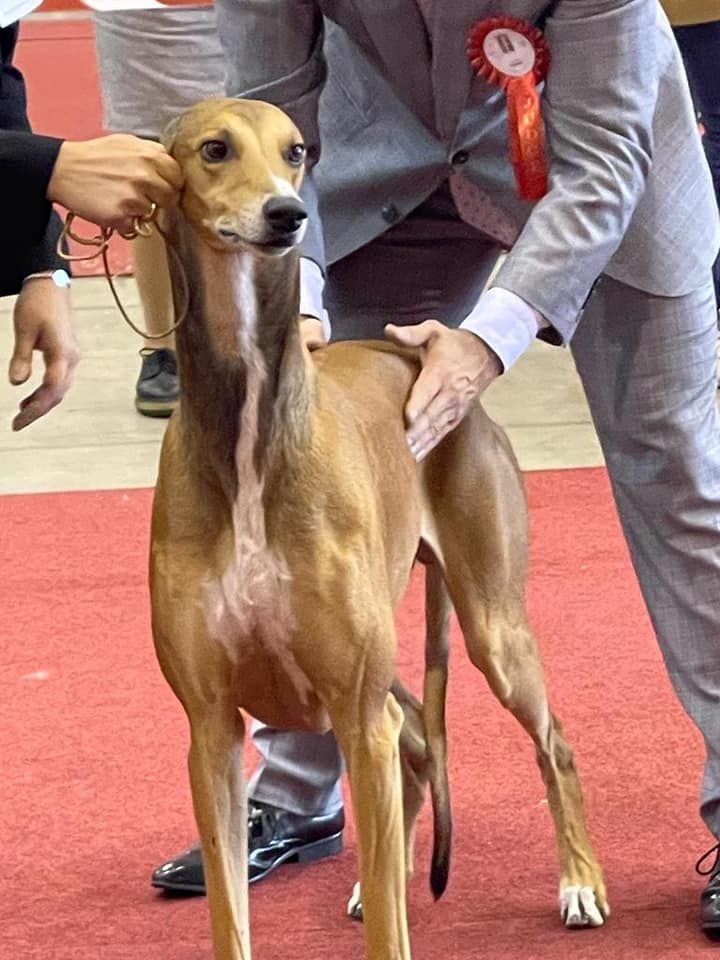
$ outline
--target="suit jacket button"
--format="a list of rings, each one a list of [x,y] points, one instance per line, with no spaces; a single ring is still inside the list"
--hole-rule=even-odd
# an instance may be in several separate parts
[[[400,212],[394,204],[390,203],[382,207],[381,214],[385,221],[390,224],[396,223],[400,218]]]
[[[463,165],[469,160],[469,152],[461,150],[452,155],[451,161],[454,166],[458,166]]]

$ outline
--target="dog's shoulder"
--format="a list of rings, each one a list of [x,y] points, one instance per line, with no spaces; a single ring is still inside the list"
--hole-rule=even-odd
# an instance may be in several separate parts
[[[373,340],[335,341],[312,354],[316,369],[321,379],[329,379],[340,382],[347,393],[359,392],[366,383],[374,386],[376,391],[390,390],[396,383],[412,383],[422,368],[418,349],[399,347],[387,341]]]

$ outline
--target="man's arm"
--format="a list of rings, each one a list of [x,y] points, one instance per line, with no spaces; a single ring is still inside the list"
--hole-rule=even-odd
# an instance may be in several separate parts
[[[56,139],[32,135],[27,117],[25,87],[22,76],[12,63],[17,34],[17,25],[0,30],[0,207],[3,217],[3,232],[0,236],[0,295],[19,292],[13,313],[15,344],[10,362],[9,379],[12,384],[24,384],[31,375],[33,354],[36,349],[43,353],[44,371],[42,382],[20,402],[20,409],[13,421],[13,429],[21,429],[46,413],[59,402],[70,385],[78,356],[76,343],[70,324],[70,303],[67,289],[57,288],[49,278],[28,279],[32,274],[48,272],[66,266],[55,250],[62,226],[46,195],[62,143]]]
[[[656,0],[560,0],[544,30],[553,57],[542,102],[551,159],[549,191],[532,212],[521,235],[495,279],[494,286],[512,291],[547,319],[562,340],[569,341],[589,293],[620,244],[643,191],[652,160],[652,126],[659,80]],[[473,330],[482,336],[482,323]]]
[[[67,270],[67,264],[57,255],[56,248],[61,231],[61,222],[46,196],[49,183],[62,141],[29,133],[0,130],[0,168],[3,172],[0,188],[0,208],[3,212],[3,233],[1,245],[4,251],[4,260],[0,282],[0,295],[18,292],[25,277],[35,273],[62,268]]]
[[[50,204],[46,197],[48,186],[62,141],[56,138],[46,137],[22,131],[10,131],[3,128],[0,132],[0,167],[2,174],[0,181],[0,200],[4,223],[12,223],[17,231],[21,231],[28,236],[42,235],[50,214]],[[0,129],[4,123],[0,114]]]
[[[533,210],[524,229],[493,283],[459,331],[448,331],[432,320],[413,328],[388,330],[396,342],[423,347],[423,369],[406,404],[409,449],[420,460],[463,418],[471,402],[530,342],[534,326],[552,325],[542,335],[559,343],[570,340],[591,290],[619,246],[645,186],[652,159],[652,128],[659,78],[656,0],[559,0],[545,27],[552,60],[543,100],[550,155],[550,190]]]
[[[543,102],[551,159],[551,189],[531,214],[524,231],[496,277],[492,289],[484,293],[462,327],[478,335],[500,357],[506,370],[521,354],[537,333],[556,343],[570,340],[588,295],[620,243],[644,188],[652,157],[652,120],[655,108],[659,72],[656,60],[656,12],[653,0],[561,0],[545,28],[553,57]]]
[[[299,313],[302,318],[314,318],[321,324],[321,329],[317,329],[317,324],[312,328],[313,336],[313,342],[317,345],[329,341],[331,333],[329,317],[323,303],[324,279],[323,273],[316,261],[304,255],[300,260],[300,298]]]
[[[114,135],[77,143],[36,136],[29,132],[23,78],[11,62],[18,30],[16,26],[0,31],[0,205],[4,229],[0,236],[0,295],[19,292],[13,313],[15,344],[9,371],[10,382],[19,386],[31,377],[34,351],[43,353],[44,374],[42,383],[20,402],[20,411],[12,422],[15,430],[24,428],[60,402],[71,383],[78,354],[70,323],[69,291],[57,285],[47,274],[66,264],[55,252],[62,225],[50,202],[57,202],[102,227],[125,227],[134,217],[146,214],[152,202],[162,207],[176,204],[182,183],[181,170],[160,144],[126,135]]]
[[[25,85],[22,75],[12,62],[18,33],[18,24],[0,30],[0,170],[0,208],[3,212],[3,268],[0,280],[0,295],[18,292],[25,277],[38,272],[57,269],[66,265],[57,255],[56,248],[61,229],[60,221],[46,196],[49,183],[62,141],[54,138],[37,136],[31,133],[27,113]]]

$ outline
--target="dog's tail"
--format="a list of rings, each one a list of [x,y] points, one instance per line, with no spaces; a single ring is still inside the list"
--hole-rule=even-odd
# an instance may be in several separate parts
[[[439,564],[435,561],[426,565],[426,640],[423,712],[434,826],[430,886],[435,899],[439,899],[445,891],[449,875],[451,854],[452,822],[449,783],[447,769],[447,743],[445,721],[445,711],[448,668],[450,617],[452,606]]]

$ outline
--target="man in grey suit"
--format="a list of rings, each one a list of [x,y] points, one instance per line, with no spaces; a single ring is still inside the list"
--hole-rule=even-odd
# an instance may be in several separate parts
[[[713,192],[677,47],[657,0],[217,0],[219,31],[227,59],[229,93],[271,101],[290,113],[305,137],[312,172],[305,182],[305,199],[314,214],[302,261],[302,311],[335,337],[377,337],[392,322],[396,340],[426,346],[424,367],[408,403],[408,441],[419,459],[461,420],[470,402],[538,336],[571,347],[601,440],[630,552],[675,689],[708,745],[701,813],[714,836],[720,836],[720,434],[716,404],[716,309],[710,272],[719,241]],[[337,781],[342,764],[333,738],[260,729],[255,738],[264,760],[250,788],[256,818],[253,844],[269,869],[291,856],[323,856],[342,830],[342,803]],[[549,159],[549,190],[536,204],[520,199],[508,154],[506,93],[473,74],[465,50],[470,26],[491,16],[512,16],[541,30],[553,58],[541,98]],[[202,889],[201,859],[196,849],[160,867],[153,877],[158,886]],[[703,923],[707,930],[720,925],[720,880],[715,869],[703,901]],[[502,249],[510,251],[489,290],[483,290]]]

